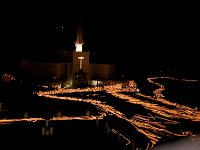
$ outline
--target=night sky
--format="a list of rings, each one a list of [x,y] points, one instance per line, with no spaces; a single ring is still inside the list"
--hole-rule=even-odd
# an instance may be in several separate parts
[[[24,51],[46,51],[59,49],[74,50],[74,44],[76,37],[77,23],[81,22],[83,30],[83,38],[85,43],[83,49],[87,50],[96,55],[96,59],[108,62],[115,62],[119,64],[129,64],[129,68],[135,66],[138,70],[142,68],[149,68],[167,66],[174,67],[189,68],[193,70],[197,65],[199,45],[198,36],[199,38],[199,17],[196,9],[194,8],[195,4],[191,5],[179,3],[160,3],[126,4],[119,3],[111,4],[92,3],[89,5],[85,4],[51,3],[43,4],[6,4],[2,6],[1,13],[1,53],[1,62],[5,62],[5,60],[11,64],[20,58]]]

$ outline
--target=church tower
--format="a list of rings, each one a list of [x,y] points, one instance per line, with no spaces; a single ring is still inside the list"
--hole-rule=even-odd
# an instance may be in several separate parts
[[[82,32],[80,24],[78,24],[77,34],[77,38],[75,44],[76,50],[74,51],[78,52],[82,52],[82,47],[84,43],[83,40]]]
[[[73,86],[78,86],[82,84],[88,84],[89,65],[89,52],[87,51],[83,51],[83,43],[84,45],[82,33],[81,26],[82,25],[78,24],[77,35],[76,41],[75,43],[75,47],[76,47],[75,51],[73,51],[72,68],[72,76]]]

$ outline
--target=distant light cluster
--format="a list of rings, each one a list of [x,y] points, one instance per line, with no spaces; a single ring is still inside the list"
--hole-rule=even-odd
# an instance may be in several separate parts
[[[2,77],[1,79],[5,82],[10,82],[14,80],[15,80],[15,76],[11,74],[7,73],[5,73]]]

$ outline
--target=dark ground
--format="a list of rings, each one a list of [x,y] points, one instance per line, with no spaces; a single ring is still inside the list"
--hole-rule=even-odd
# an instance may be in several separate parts
[[[53,126],[54,135],[42,135],[42,127],[45,127],[45,121],[39,121],[34,123],[24,122],[17,122],[9,124],[1,125],[0,128],[1,146],[5,146],[8,148],[14,147],[17,149],[30,149],[28,148],[35,149],[39,149],[43,148],[47,149],[51,149],[53,148],[57,149],[80,150],[78,149],[91,150],[109,150],[107,149],[122,150],[127,148],[118,143],[116,136],[112,134],[105,135],[103,123],[97,128],[94,121],[80,121],[76,120],[72,121],[49,121],[49,128]]]

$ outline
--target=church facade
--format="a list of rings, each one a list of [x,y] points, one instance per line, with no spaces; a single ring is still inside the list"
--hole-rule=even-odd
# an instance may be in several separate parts
[[[61,50],[51,51],[47,53],[43,54],[37,54],[42,56],[38,59],[25,59],[21,60],[21,69],[22,73],[31,75],[32,79],[35,83],[40,84],[48,84],[53,86],[62,87],[72,86],[87,85],[96,85],[100,83],[104,80],[110,80],[114,78],[115,74],[115,64],[110,64],[90,63],[90,52],[82,50],[83,41],[82,36],[82,32],[78,26],[77,38],[75,44],[76,49],[73,51]]]

